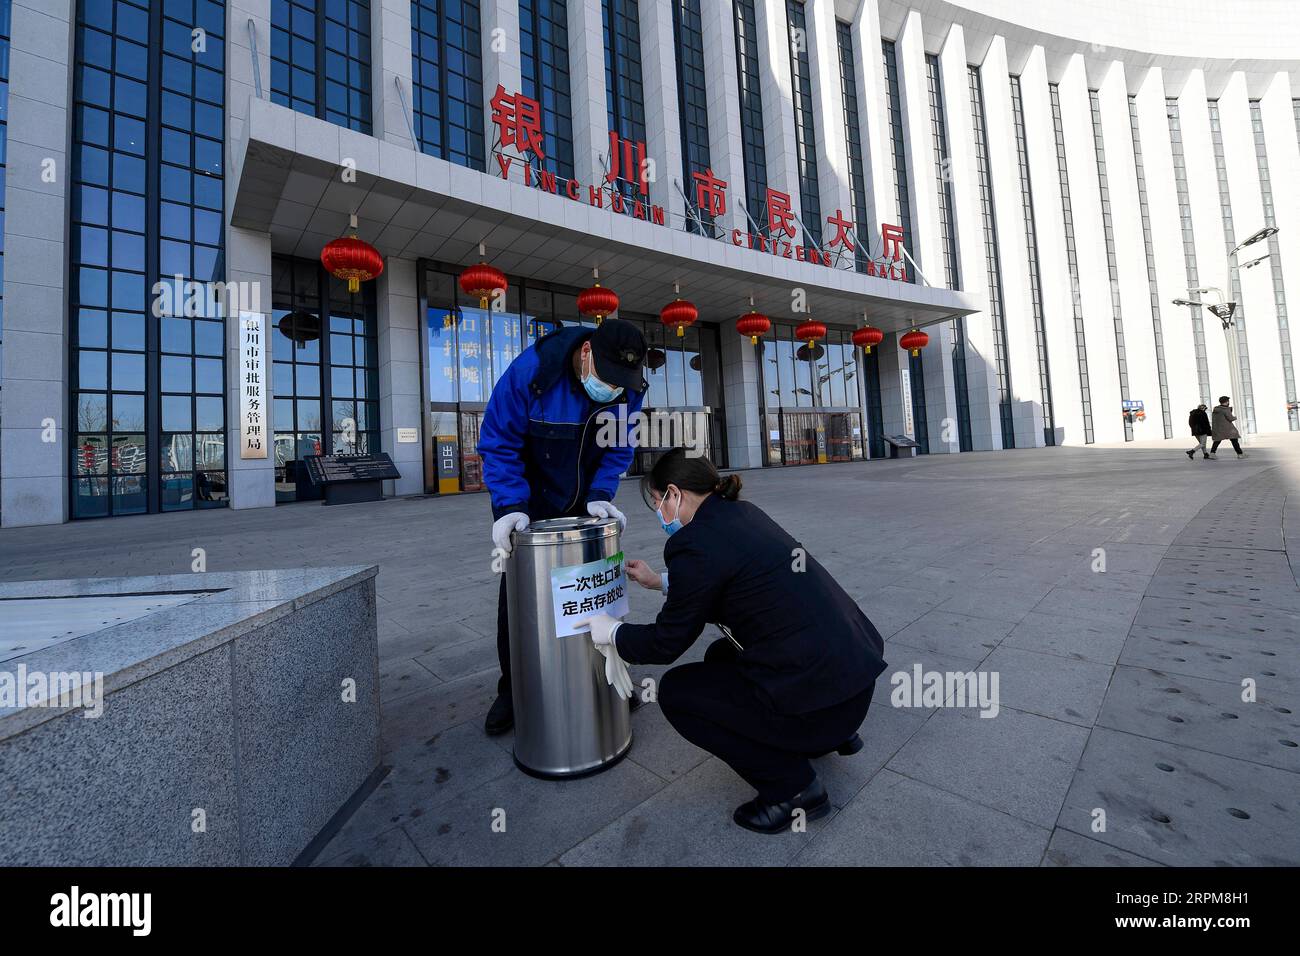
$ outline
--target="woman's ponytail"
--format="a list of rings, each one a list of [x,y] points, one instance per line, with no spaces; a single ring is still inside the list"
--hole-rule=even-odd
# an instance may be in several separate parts
[[[732,474],[724,477],[718,482],[713,491],[725,500],[732,501],[736,500],[739,496],[741,488],[743,483],[741,477],[737,474]]]

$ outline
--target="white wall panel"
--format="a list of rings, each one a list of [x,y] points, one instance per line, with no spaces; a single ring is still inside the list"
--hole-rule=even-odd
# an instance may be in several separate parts
[[[1256,429],[1263,432],[1288,430],[1288,422],[1271,273],[1266,262],[1252,268],[1234,270],[1240,288],[1239,321],[1243,321],[1246,332]],[[1242,243],[1265,224],[1247,85],[1244,73],[1236,72],[1230,79],[1219,98],[1219,111],[1235,244]],[[1240,252],[1233,261],[1239,266],[1269,252],[1267,242],[1259,242]],[[1231,299],[1236,297],[1230,284],[1224,289]]]
[[[909,194],[915,231],[910,251],[930,284],[946,288],[943,261],[943,238],[939,214],[938,183],[935,166],[935,149],[922,21],[919,13],[913,10],[906,17],[896,45],[898,63],[902,120],[907,147]],[[922,354],[930,452],[935,453],[956,453],[960,451],[955,424],[957,413],[951,358],[952,332],[948,322],[926,328],[931,341]],[[947,442],[942,439],[945,433],[952,439]]]
[[[1228,294],[1224,237],[1220,212],[1218,185],[1210,132],[1205,81],[1202,70],[1193,70],[1178,98],[1180,122],[1186,159],[1189,195],[1192,209],[1198,271],[1201,287],[1216,287]],[[1217,319],[1207,311],[1203,314],[1212,403],[1220,396],[1231,392],[1231,381],[1224,335]]]
[[[1266,150],[1275,214],[1274,223],[1280,230],[1276,238],[1279,250],[1277,258],[1268,263],[1269,271],[1281,267],[1289,317],[1288,328],[1285,338],[1289,343],[1293,361],[1300,357],[1300,335],[1295,327],[1300,323],[1300,132],[1297,128],[1292,99],[1296,94],[1287,73],[1277,73],[1260,100]],[[1281,350],[1284,334],[1278,331],[1278,345]]]
[[[702,36],[705,53],[705,78],[710,139],[710,159],[714,176],[727,183],[727,210],[715,221],[724,230],[739,228],[748,233],[748,225],[736,200],[745,194],[742,138],[732,0],[700,0]],[[694,183],[684,181],[682,185],[693,203],[697,200]]]
[[[1126,77],[1122,62],[1112,62],[1098,84],[1103,142],[1110,202],[1130,399],[1144,401],[1146,419],[1133,424],[1134,440],[1164,439],[1154,332],[1151,314],[1150,294],[1138,196]]]
[[[1039,266],[1056,439],[1059,444],[1081,444],[1085,441],[1072,303],[1069,295],[1070,277],[1066,252],[1058,163],[1045,54],[1042,48],[1036,46],[1031,50],[1021,73],[1021,89],[1038,251]]]
[[[947,34],[940,55],[940,66],[945,95],[949,134],[950,172],[952,181],[958,265],[964,290],[978,297],[985,305],[985,310],[966,317],[966,367],[973,450],[989,450],[1002,447],[993,346],[992,322],[987,309],[988,282],[979,196],[979,185],[970,102],[967,55],[963,28],[955,23]]]
[[[1027,244],[1022,206],[1015,129],[1010,98],[1009,73],[1004,38],[995,36],[981,66],[989,158],[1003,295],[1003,313],[1015,447],[1034,447],[1043,444],[1041,395],[1031,294],[1029,284]]]
[[[1059,87],[1077,248],[1079,287],[1072,292],[1080,298],[1083,311],[1095,442],[1122,442],[1124,434],[1112,308],[1102,223],[1091,109],[1083,58],[1077,55],[1070,58]]]
[[[1137,92],[1138,125],[1143,157],[1144,176],[1152,226],[1152,239],[1160,301],[1166,372],[1174,434],[1178,439],[1188,435],[1187,413],[1201,401],[1195,354],[1191,309],[1171,304],[1174,300],[1188,297],[1177,191],[1173,173],[1173,162],[1164,74],[1158,67],[1148,71]]]

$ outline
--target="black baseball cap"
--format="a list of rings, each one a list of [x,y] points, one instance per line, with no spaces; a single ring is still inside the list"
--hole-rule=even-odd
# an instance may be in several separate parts
[[[596,375],[607,384],[639,392],[646,388],[642,373],[646,349],[645,339],[639,327],[625,320],[606,318],[594,331],[590,338]]]

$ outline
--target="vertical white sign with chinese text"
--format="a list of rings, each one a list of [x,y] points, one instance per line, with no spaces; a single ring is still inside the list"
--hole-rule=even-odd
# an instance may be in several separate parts
[[[241,428],[240,459],[264,459],[268,457],[268,418],[269,398],[267,386],[267,332],[265,315],[254,312],[239,312],[239,401]]]
[[[910,438],[915,438],[915,427],[912,392],[910,377],[910,370],[904,366],[900,371],[900,380],[904,417],[904,432]]]

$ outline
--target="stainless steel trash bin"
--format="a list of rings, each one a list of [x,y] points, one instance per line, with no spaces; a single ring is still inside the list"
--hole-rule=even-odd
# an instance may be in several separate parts
[[[585,632],[565,637],[557,636],[551,571],[615,557],[620,550],[618,521],[584,516],[536,521],[526,531],[514,533],[512,554],[506,565],[512,688],[515,720],[515,763],[528,773],[548,778],[581,776],[606,769],[627,753],[631,745],[629,702],[620,699],[605,679],[605,660]]]

